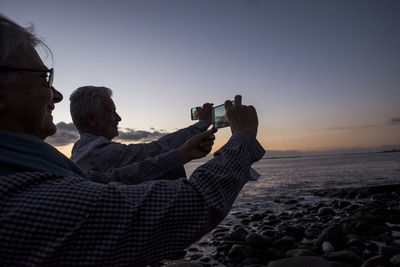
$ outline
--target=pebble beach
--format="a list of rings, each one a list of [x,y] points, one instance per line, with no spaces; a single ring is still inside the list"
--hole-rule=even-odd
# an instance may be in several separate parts
[[[162,262],[161,266],[174,267],[230,266],[307,267],[354,267],[400,266],[400,184],[374,186],[350,188],[309,190],[308,193],[314,196],[311,200],[302,195],[286,197],[274,197],[272,205],[256,203],[246,210],[232,211],[223,222],[210,233],[178,255],[174,258]]]

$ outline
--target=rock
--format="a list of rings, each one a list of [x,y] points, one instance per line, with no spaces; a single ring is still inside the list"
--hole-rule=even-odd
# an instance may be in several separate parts
[[[363,260],[353,252],[348,250],[344,250],[340,251],[337,251],[329,252],[325,254],[324,255],[325,258],[331,261],[336,261],[343,262],[359,266],[362,264]]]
[[[293,204],[297,204],[298,202],[298,201],[294,199],[291,199],[286,201],[283,203],[289,205]]]
[[[234,241],[244,242],[246,237],[250,232],[245,228],[241,226],[240,226],[231,233],[228,235],[227,240]]]
[[[361,267],[369,267],[386,266],[391,266],[391,265],[390,261],[381,255],[379,255],[368,259],[368,260],[365,261]]]
[[[346,263],[334,261],[329,261],[331,267],[355,267],[353,266],[355,265]]]
[[[228,232],[230,229],[229,227],[218,227],[211,232],[213,236],[214,235],[217,234],[224,233]]]
[[[205,256],[202,257],[198,259],[200,262],[206,263],[211,261],[211,257]]]
[[[300,240],[302,239],[304,235],[305,229],[303,226],[299,225],[291,225],[284,227],[282,232],[283,232],[284,235],[288,235],[293,236],[296,240]]]
[[[197,259],[204,257],[204,255],[200,253],[196,253],[191,255],[187,258],[185,259],[187,260],[191,260],[191,261],[195,260],[199,260]]]
[[[291,249],[293,250],[288,250],[285,255],[288,257],[292,257],[307,256],[319,256],[314,251],[307,249]]]
[[[260,233],[260,234],[264,236],[269,237],[273,239],[274,239],[275,236],[277,236],[277,232],[274,230],[265,230]]]
[[[225,241],[223,242],[217,246],[217,252],[228,252],[232,247],[235,243],[231,241]]]
[[[361,235],[365,233],[370,230],[371,230],[371,225],[365,222],[359,221],[361,222],[356,223],[355,227],[354,228],[356,232],[356,233]]]
[[[394,240],[392,244],[394,246],[400,248],[400,240]]]
[[[191,247],[186,250],[189,252],[198,252],[199,250],[199,249],[195,247]]]
[[[251,221],[256,222],[254,221],[259,221],[263,220],[265,216],[263,214],[255,213],[250,216]]]
[[[352,204],[350,203],[352,202],[347,201],[339,201],[338,206],[339,209],[342,209],[347,207]]]
[[[392,234],[393,237],[398,238],[400,237],[400,231],[393,231]]]
[[[267,216],[264,218],[264,221],[277,221],[278,219],[278,218],[275,214],[271,214]]]
[[[319,236],[320,232],[321,231],[315,228],[311,227],[311,228],[305,230],[304,232],[304,236],[307,238],[317,238]]]
[[[396,266],[400,266],[400,254],[396,254],[398,255],[393,256],[390,261],[392,261],[390,262]]]
[[[380,254],[387,258],[390,258],[400,253],[400,250],[398,248],[391,246],[383,246],[381,247],[380,248]]]
[[[355,211],[356,210],[357,210],[361,208],[365,206],[364,205],[356,203],[354,203],[344,208],[344,211],[351,213]]]
[[[321,257],[305,256],[299,256],[301,257],[296,257],[286,258],[270,262],[267,267],[331,267],[330,262],[325,259]]]
[[[163,266],[166,267],[203,267],[203,265],[202,264],[189,261],[184,260],[180,260],[178,261],[174,261]]]
[[[266,248],[270,247],[273,241],[272,240],[270,237],[261,235],[256,233],[252,233],[248,235],[247,236],[245,240],[245,244],[257,249],[257,248],[261,249],[262,248]]]
[[[285,257],[285,251],[277,248],[272,247],[264,251],[263,252],[263,258],[267,259],[268,261],[280,259]]]
[[[240,245],[234,244],[228,254],[229,257],[234,259],[243,260],[243,259],[251,257],[253,254],[253,249],[245,245]]]
[[[314,246],[318,249],[322,249],[322,243],[325,241],[329,241],[333,246],[338,248],[341,247],[343,240],[343,235],[341,231],[341,226],[339,225],[331,225],[324,229],[318,237],[318,238],[315,242]]]
[[[365,248],[368,250],[375,252],[379,252],[379,246],[377,244],[373,243],[367,243]]]
[[[334,251],[334,248],[332,244],[328,241],[324,241],[322,244],[322,251],[326,253],[326,252],[330,252]]]
[[[366,246],[364,242],[358,238],[353,238],[351,239],[346,243],[347,247],[354,247],[352,246],[359,248],[361,250],[363,250]]]
[[[244,225],[249,225],[251,223],[251,219],[247,218],[240,221],[240,223]]]
[[[291,236],[285,236],[275,241],[273,244],[274,247],[291,247],[293,246],[295,242],[295,238]]]
[[[317,213],[319,217],[320,216],[328,216],[328,215],[332,216],[336,215],[336,213],[332,208],[328,207],[323,207],[319,208]]]

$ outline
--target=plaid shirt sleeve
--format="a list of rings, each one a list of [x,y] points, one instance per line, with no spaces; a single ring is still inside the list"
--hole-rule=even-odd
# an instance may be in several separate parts
[[[200,121],[190,126],[164,136],[157,140],[149,143],[137,144],[132,144],[124,146],[124,149],[121,155],[119,155],[118,163],[116,163],[116,166],[124,166],[133,162],[149,157],[153,157],[177,148],[183,144],[189,139],[194,136],[205,131],[209,126],[206,122]]]
[[[141,266],[157,262],[170,256],[190,245],[215,227],[228,213],[240,190],[249,178],[250,165],[261,158],[265,151],[251,134],[240,133],[234,135],[212,160],[196,169],[189,179],[151,181],[137,185],[125,185],[118,183],[101,184],[92,182],[82,178],[67,177],[48,173],[23,173],[0,177],[0,261],[3,265],[14,266],[89,266]]]
[[[203,132],[208,128],[208,124],[204,121],[200,121],[188,127],[162,137],[158,140],[149,143],[133,144],[128,145],[116,142],[113,142],[103,137],[96,137],[92,135],[84,134],[75,144],[72,150],[71,159],[85,171],[109,172],[113,169],[123,167],[140,162],[149,157],[156,157],[177,148],[189,139],[197,134]],[[181,169],[171,170],[170,172],[182,174]]]
[[[124,167],[116,168],[109,172],[86,171],[92,181],[106,184],[112,182],[117,182],[125,184],[136,184],[156,180],[169,180],[186,177],[186,173],[182,163],[176,150],[170,150],[172,151],[154,157],[148,158],[138,162],[136,162]]]

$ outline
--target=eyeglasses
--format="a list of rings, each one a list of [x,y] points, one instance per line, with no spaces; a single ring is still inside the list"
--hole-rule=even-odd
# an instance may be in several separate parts
[[[52,87],[53,83],[54,75],[54,70],[53,68],[49,69],[44,69],[38,70],[40,69],[19,68],[5,67],[0,67],[0,72],[16,71],[27,72],[42,72],[47,74],[46,77],[46,81],[48,85],[49,88]]]

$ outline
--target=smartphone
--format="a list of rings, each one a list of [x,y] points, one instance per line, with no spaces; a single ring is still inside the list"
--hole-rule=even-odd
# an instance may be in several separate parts
[[[212,112],[213,123],[213,127],[217,129],[227,127],[229,126],[229,122],[226,116],[226,114],[224,104],[212,108],[213,109]],[[196,108],[196,107],[192,108],[191,109],[191,119],[194,120],[198,120],[198,114]],[[234,101],[231,102],[234,103]]]
[[[196,107],[192,107],[194,108],[191,108],[191,119],[194,120],[198,120],[198,118],[199,120],[197,111]]]
[[[225,107],[224,104],[223,104],[213,108],[212,119],[213,117],[213,127],[217,129],[227,127],[229,126],[229,121],[226,115]]]

